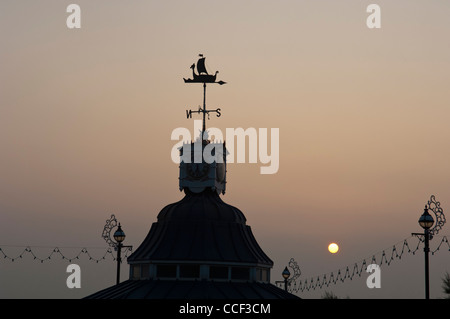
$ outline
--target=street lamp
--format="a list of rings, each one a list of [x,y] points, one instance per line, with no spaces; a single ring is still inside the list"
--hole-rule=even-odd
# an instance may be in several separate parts
[[[284,290],[288,292],[288,287],[290,284],[290,287],[291,291],[296,289],[295,286],[295,280],[301,275],[301,271],[299,266],[297,262],[292,258],[291,258],[288,264],[282,272],[283,281],[275,281],[276,286],[281,288],[283,284],[284,286]],[[289,269],[288,271],[288,266],[292,269],[293,273],[293,274],[292,278]]]
[[[419,225],[425,230],[429,230],[433,225],[434,224],[434,220],[432,216],[429,214],[428,209],[426,204],[425,206],[424,212],[421,216],[418,221]]]
[[[424,239],[425,267],[425,299],[429,299],[429,250],[430,252],[429,245],[429,241],[430,237],[429,230],[433,225],[434,221],[433,217],[429,214],[427,206],[425,205],[424,213],[420,217],[418,222],[420,226],[424,229]]]
[[[126,236],[124,232],[121,227],[120,222],[119,225],[113,236],[115,240],[117,243],[116,248],[117,246],[117,269],[116,284],[120,284],[120,274],[121,256],[121,249],[124,248],[130,248],[133,246],[125,246],[121,243],[124,241]]]
[[[284,278],[284,285],[285,291],[287,291],[288,283],[288,278],[290,277],[290,273],[287,267],[288,266],[286,266],[282,273],[282,277]]]
[[[428,202],[428,206],[426,205],[423,213],[420,217],[418,221],[419,225],[424,229],[424,233],[413,233],[411,234],[417,236],[420,238],[424,237],[425,270],[425,299],[429,299],[429,254],[430,250],[429,245],[429,241],[436,235],[446,222],[445,216],[439,202],[436,201],[433,194]],[[436,218],[436,224],[433,217],[429,213],[429,209],[435,214]]]
[[[117,267],[116,284],[118,285],[120,282],[120,275],[121,253],[121,249],[124,248],[132,249],[132,246],[126,246],[122,244],[126,236],[124,232],[121,227],[120,222],[117,228],[113,235],[115,242],[112,241],[110,235],[112,229],[117,226],[117,220],[113,214],[110,219],[106,221],[106,224],[103,231],[102,236],[108,244],[116,250],[117,250]]]
[[[119,244],[123,242],[126,236],[121,227],[120,222],[118,228],[115,232],[113,236],[117,243],[119,243]]]

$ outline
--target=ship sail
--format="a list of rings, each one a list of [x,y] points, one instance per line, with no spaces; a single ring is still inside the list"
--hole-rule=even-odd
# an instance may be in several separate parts
[[[183,78],[185,83],[217,83],[220,85],[227,83],[223,81],[220,81],[216,82],[216,77],[218,73],[218,71],[215,72],[215,74],[208,74],[208,73],[205,66],[205,57],[201,54],[199,54],[199,58],[196,67],[197,65],[197,69],[198,75],[195,71],[195,63],[191,65],[192,73],[193,73],[193,77],[194,78],[190,79]]]
[[[205,58],[203,57],[199,59],[197,63],[197,70],[199,74],[205,73],[203,74],[208,74],[207,70],[206,72],[205,62]]]

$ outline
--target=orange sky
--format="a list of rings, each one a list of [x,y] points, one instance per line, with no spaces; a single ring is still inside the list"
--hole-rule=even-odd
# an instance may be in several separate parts
[[[171,161],[171,131],[179,126],[193,130],[193,121],[185,118],[185,110],[202,104],[202,86],[184,84],[182,78],[192,76],[189,67],[202,52],[210,71],[220,70],[218,77],[228,83],[223,86],[208,86],[207,107],[222,108],[222,117],[212,116],[207,125],[224,129],[228,127],[280,128],[280,168],[276,175],[259,175],[260,164],[229,164],[226,202],[241,208],[262,248],[275,262],[271,279],[279,281],[281,271],[292,256],[297,260],[305,276],[318,275],[369,256],[421,230],[416,222],[431,194],[435,194],[445,211],[450,205],[450,148],[450,96],[447,85],[450,81],[449,4],[443,1],[375,1],[381,6],[382,28],[374,31],[365,26],[367,1],[142,1],[101,1],[77,1],[82,10],[82,29],[70,30],[65,26],[67,1],[2,1],[0,5],[0,149],[0,245],[73,246],[102,246],[101,232],[105,220],[114,212],[124,227],[129,245],[139,246],[162,207],[183,197],[178,188],[178,166]],[[339,296],[423,298],[423,257],[415,254],[382,272],[394,280],[376,292],[365,288],[363,278],[357,286],[335,287]],[[102,285],[86,283],[84,291],[72,292],[57,282],[43,291],[37,279],[29,294],[83,296],[114,282],[106,266],[86,263],[86,277],[103,269]],[[432,263],[432,296],[441,296],[440,279],[448,268],[450,256],[443,251]],[[7,267],[10,272],[43,272],[53,268],[65,280],[64,265],[37,266],[31,262]],[[9,291],[0,290],[0,297],[17,297],[24,293],[0,274],[0,281]],[[328,243],[335,241],[342,249],[336,256],[327,252]],[[303,296],[318,297],[321,290]],[[447,224],[440,234],[449,234]]]

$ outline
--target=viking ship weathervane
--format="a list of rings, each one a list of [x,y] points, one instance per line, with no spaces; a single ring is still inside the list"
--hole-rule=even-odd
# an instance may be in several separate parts
[[[220,108],[213,110],[206,110],[206,83],[216,83],[220,85],[227,84],[223,81],[216,81],[216,77],[219,72],[217,70],[214,75],[208,73],[205,66],[205,58],[203,54],[199,54],[199,59],[197,63],[197,70],[198,74],[195,73],[195,63],[191,65],[191,67],[193,74],[193,78],[189,79],[183,78],[185,83],[203,83],[203,108],[199,107],[199,109],[195,111],[191,110],[186,110],[187,119],[192,118],[192,113],[203,113],[203,118],[202,135],[206,130],[206,114],[209,120],[209,112],[216,112],[217,117],[221,117]]]

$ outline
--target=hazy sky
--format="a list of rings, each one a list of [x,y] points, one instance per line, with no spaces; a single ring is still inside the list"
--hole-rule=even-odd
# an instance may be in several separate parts
[[[0,9],[0,246],[12,254],[21,250],[7,245],[98,247],[106,245],[100,236],[106,219],[114,212],[128,236],[125,243],[138,248],[162,207],[183,197],[178,188],[178,166],[171,161],[171,130],[181,126],[193,131],[193,121],[186,119],[185,110],[202,104],[202,86],[184,84],[182,78],[192,76],[189,67],[203,52],[209,72],[220,71],[218,78],[229,83],[223,86],[208,86],[207,107],[222,109],[222,117],[212,116],[207,125],[221,128],[280,128],[280,167],[277,175],[259,175],[260,164],[229,164],[226,202],[242,209],[262,249],[273,259],[272,281],[281,279],[280,273],[291,257],[298,261],[303,278],[331,272],[377,253],[421,230],[417,222],[430,195],[434,193],[446,212],[450,205],[450,41],[450,2],[437,0],[362,1],[358,0],[286,1],[45,1],[1,0]],[[70,290],[65,286],[67,261],[54,260],[41,264],[29,257],[19,261],[0,260],[0,297],[78,298],[113,284],[115,264],[110,261],[97,264],[84,260],[78,262],[82,268],[82,289]],[[326,289],[344,298],[423,298],[423,251],[382,267],[382,289],[367,289],[364,276]],[[443,297],[440,280],[450,268],[450,253],[444,250],[430,257],[431,298]],[[372,2],[381,6],[381,29],[368,29],[366,7]],[[73,2],[81,6],[81,29],[68,29],[66,7]],[[335,256],[327,252],[327,245],[334,240],[342,249]],[[319,298],[324,289],[299,295],[306,298]],[[450,225],[445,225],[440,235],[448,235]],[[127,278],[128,266],[124,266],[122,280]],[[437,236],[431,243],[432,247],[441,239]],[[39,248],[43,256],[49,249]]]

